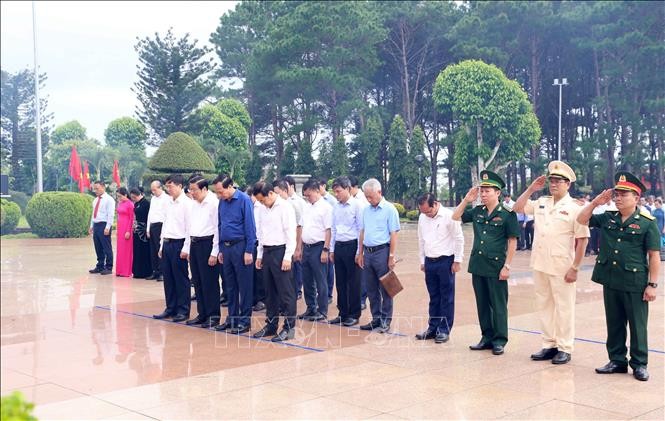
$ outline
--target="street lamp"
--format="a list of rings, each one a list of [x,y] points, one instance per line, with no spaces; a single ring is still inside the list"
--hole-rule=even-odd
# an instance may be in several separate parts
[[[559,86],[559,102],[558,125],[558,148],[557,152],[558,160],[561,160],[561,126],[562,104],[562,86],[568,85],[567,78],[560,79],[556,78],[554,80],[553,86]]]
[[[425,157],[421,154],[415,156],[415,159],[418,164],[418,189],[420,193],[421,187],[421,182],[422,178],[421,173],[421,165],[425,158],[423,158]]]

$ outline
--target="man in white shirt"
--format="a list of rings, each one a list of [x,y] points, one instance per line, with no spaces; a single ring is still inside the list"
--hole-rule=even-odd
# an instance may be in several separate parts
[[[221,314],[219,302],[220,288],[217,264],[219,247],[218,234],[218,199],[208,188],[208,181],[204,178],[199,176],[189,180],[189,189],[194,199],[189,224],[189,233],[191,241],[189,261],[192,275],[192,280],[195,290],[198,314],[196,318],[187,321],[186,325],[199,325],[203,328],[212,328],[219,324]]]
[[[153,274],[145,279],[151,280],[162,281],[163,279],[161,271],[161,260],[158,255],[161,239],[161,232],[165,214],[165,207],[170,197],[163,191],[161,182],[158,180],[153,180],[150,186],[152,197],[150,201],[150,207],[147,220],[147,236],[150,241],[151,258]]]
[[[319,183],[317,179],[310,179],[303,187],[304,195],[309,203],[304,207],[303,214],[302,243],[303,251],[303,276],[305,301],[307,305],[307,310],[297,318],[313,321],[326,320],[328,307],[328,286],[326,280],[326,271],[329,260],[329,250],[331,237],[332,217],[332,208],[320,194]]]
[[[291,264],[296,245],[296,221],[294,208],[275,193],[271,184],[263,182],[258,182],[252,188],[255,198],[265,206],[261,210],[258,231],[259,244],[257,253],[256,268],[262,269],[267,292],[266,325],[252,336],[259,338],[275,335],[270,341],[280,342],[295,338],[296,304],[295,292],[291,278]],[[282,330],[277,334],[280,308],[284,313],[284,322]]]
[[[252,311],[256,312],[263,311],[267,308],[265,304],[266,298],[266,294],[262,271],[258,269],[254,265],[253,276],[253,304]],[[253,261],[256,262],[257,250],[260,240],[258,237],[258,228],[263,206],[256,198],[253,194],[252,187],[250,186],[244,191],[250,198],[253,204],[254,216],[257,238],[253,255]]]
[[[415,336],[419,340],[434,339],[436,344],[448,341],[454,318],[455,278],[455,273],[459,272],[463,260],[464,238],[460,222],[452,220],[452,211],[443,207],[431,193],[427,193],[418,198],[418,204],[420,212],[418,224],[418,232],[420,263],[420,270],[425,272],[425,280],[430,299],[429,304],[429,323],[426,331]]]
[[[89,232],[93,237],[93,241],[97,258],[97,263],[95,268],[89,270],[89,273],[96,274],[107,275],[112,273],[113,263],[113,252],[111,240],[111,230],[114,219],[115,209],[115,200],[105,192],[105,183],[102,181],[95,181],[93,185],[93,189],[97,197],[92,203],[93,211],[89,228]]]
[[[515,204],[515,202],[513,201],[510,193],[504,193],[503,198],[503,206],[507,209],[512,210]]]
[[[330,261],[335,263],[337,298],[339,316],[328,322],[332,324],[342,324],[347,327],[357,325],[361,314],[360,301],[361,296],[360,279],[361,270],[356,266],[355,259],[359,251],[358,246],[358,240],[362,216],[364,208],[356,199],[351,196],[350,189],[351,183],[347,177],[338,177],[333,181],[332,185],[337,201],[333,209],[333,218],[331,234]]]
[[[334,266],[333,262],[328,261],[326,270],[326,274],[328,290],[328,303],[330,304],[332,301],[333,290],[334,286],[335,274]],[[333,208],[337,202],[337,201],[333,195],[328,193],[327,186],[327,181],[324,179],[319,179],[319,190],[322,197]]]
[[[164,287],[166,307],[162,313],[152,316],[156,319],[163,319],[172,317],[174,322],[180,322],[189,319],[190,307],[190,281],[188,275],[188,259],[191,241],[189,233],[189,227],[191,216],[192,200],[184,194],[184,177],[180,174],[173,174],[166,178],[166,186],[170,196],[166,207],[165,218],[162,229],[159,256],[162,260],[162,269],[164,280]]]
[[[302,268],[302,243],[300,240],[300,236],[302,232],[302,216],[303,208],[307,203],[301,196],[296,193],[296,183],[294,178],[290,176],[287,176],[283,178],[288,184],[288,196],[289,200],[293,205],[296,210],[297,220],[300,220],[300,228],[298,233],[299,235],[294,256],[292,268],[296,289],[296,299],[299,300],[302,296],[303,283]],[[299,218],[297,214],[301,215]]]
[[[351,183],[351,194],[360,204],[364,208],[370,205],[364,193],[360,187],[358,178],[353,175],[349,175],[349,179]],[[367,289],[364,276],[361,276],[361,311],[366,309],[367,293]]]

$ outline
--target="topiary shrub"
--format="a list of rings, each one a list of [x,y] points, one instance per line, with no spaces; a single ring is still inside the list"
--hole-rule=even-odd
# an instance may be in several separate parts
[[[0,234],[9,234],[15,230],[20,218],[21,214],[21,210],[19,206],[15,203],[9,201],[5,199],[0,199]]]
[[[27,204],[30,199],[30,196],[29,196],[23,192],[17,191],[13,191],[9,191],[10,198],[7,199],[10,201],[16,203],[19,207],[22,213],[25,213],[26,208]]]
[[[34,408],[34,404],[26,401],[22,393],[15,390],[11,395],[3,396],[0,400],[0,412],[2,421],[36,421],[37,419],[31,414]]]
[[[406,218],[412,221],[418,220],[419,216],[419,211],[417,210],[411,210],[407,212],[406,213]]]
[[[214,173],[214,166],[209,157],[197,142],[190,136],[182,132],[177,132],[168,136],[155,153],[150,161],[148,166],[150,170],[157,172],[169,173],[181,173],[186,174],[195,172]]]
[[[31,228],[32,232],[43,238],[75,238],[87,236],[92,212],[92,197],[81,193],[63,192],[45,192],[35,194],[28,204],[26,211],[26,218]]]
[[[393,204],[398,212],[398,213],[400,217],[404,217],[406,213],[406,209],[405,208],[402,204],[395,202]]]

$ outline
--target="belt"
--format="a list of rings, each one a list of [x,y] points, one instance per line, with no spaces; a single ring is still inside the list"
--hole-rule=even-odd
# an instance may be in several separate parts
[[[169,238],[165,238],[162,240],[166,243],[171,242],[176,242],[183,241],[186,239],[182,238],[178,239]]]
[[[94,222],[94,225],[101,224],[105,224],[106,226],[106,221],[100,221],[98,222]]]
[[[263,247],[264,251],[271,251],[285,248],[285,245],[271,245],[273,246],[264,245]]]
[[[194,236],[191,237],[191,242],[194,243],[204,241],[208,241],[212,240],[214,236],[213,235],[209,235],[209,236],[198,237]]]
[[[246,240],[244,238],[242,239],[230,240],[222,242],[224,246],[229,247]]]
[[[357,244],[358,239],[353,239],[355,240],[343,241],[336,241],[335,244],[339,246],[343,246]]]
[[[155,225],[160,224],[158,225],[163,225],[163,222],[154,222],[149,225],[151,226]]]
[[[324,241],[320,241],[320,242],[310,244],[304,243],[304,245],[306,248],[315,247],[322,245],[324,245],[325,242]]]
[[[375,246],[364,246],[364,250],[367,252],[371,253],[376,252],[385,248],[388,248],[390,245],[390,243],[387,243],[383,244]]]
[[[441,260],[453,257],[454,256],[449,256],[441,255],[443,256],[435,257],[426,257],[426,261],[433,262],[437,262]]]

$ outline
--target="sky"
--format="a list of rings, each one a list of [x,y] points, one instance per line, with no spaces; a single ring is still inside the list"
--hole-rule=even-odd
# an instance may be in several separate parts
[[[190,32],[190,39],[198,39],[200,44],[209,45],[209,36],[217,28],[220,16],[235,7],[235,1],[164,1],[150,2],[138,1],[112,2],[90,1],[76,2],[36,1],[37,57],[40,73],[46,72],[48,78],[40,94],[41,98],[48,97],[48,112],[53,114],[52,127],[77,119],[87,130],[88,136],[103,141],[103,133],[109,122],[123,116],[135,116],[135,110],[138,103],[131,89],[137,80],[136,71],[138,56],[134,49],[138,37],[154,36],[155,32],[163,34],[171,27],[178,38]],[[33,69],[32,1],[0,1],[0,63],[3,70],[13,73],[26,68]]]

